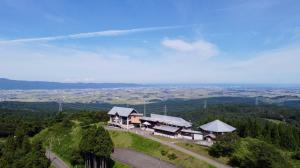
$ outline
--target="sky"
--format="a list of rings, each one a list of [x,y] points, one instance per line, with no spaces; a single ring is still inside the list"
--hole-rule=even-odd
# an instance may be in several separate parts
[[[296,0],[205,0],[106,0],[75,1],[71,0],[0,0],[0,77],[21,80],[51,81],[64,82],[113,82],[136,83],[203,83],[266,84],[300,84],[300,1]]]

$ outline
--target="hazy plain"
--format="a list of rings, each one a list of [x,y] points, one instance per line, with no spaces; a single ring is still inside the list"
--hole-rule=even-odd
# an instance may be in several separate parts
[[[55,90],[0,90],[0,101],[11,101],[34,102],[62,101],[70,103],[78,102],[83,103],[100,103],[123,104],[139,104],[148,103],[172,99],[195,99],[211,97],[229,96],[232,97],[257,97],[266,99],[269,101],[275,101],[298,100],[300,99],[300,88],[252,88],[230,87],[217,87],[148,87],[126,88],[100,89],[77,89]]]

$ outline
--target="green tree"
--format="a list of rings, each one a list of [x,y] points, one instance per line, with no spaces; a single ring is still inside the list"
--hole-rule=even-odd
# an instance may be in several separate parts
[[[81,155],[79,150],[73,150],[72,153],[71,157],[70,162],[73,166],[80,165],[84,164],[84,161]]]
[[[45,153],[45,152],[42,147],[42,143],[40,142],[35,143],[31,144],[29,140],[28,136],[25,135],[24,130],[25,129],[20,128],[19,129],[15,131],[15,135],[7,138],[7,140],[1,150],[0,163],[0,167],[3,168],[45,168],[49,167],[50,163],[48,159],[46,158]]]
[[[218,138],[217,142],[213,144],[213,146],[209,149],[209,153],[210,155],[218,158],[218,157],[225,156],[230,156],[234,151],[235,144],[236,144],[239,138],[237,134],[235,133],[227,133],[229,134],[225,134],[219,137]]]
[[[96,127],[94,126],[89,128],[83,132],[83,137],[80,142],[79,149],[80,147],[80,151],[83,155],[85,160],[85,165],[87,165],[87,167],[107,167],[108,162],[110,158],[110,156],[113,151],[113,143],[108,132],[102,127]]]
[[[279,127],[280,139],[279,137],[280,141],[280,143],[279,141],[280,146],[290,150],[295,150],[297,149],[299,145],[297,145],[297,142],[292,131],[292,128],[284,124],[280,124]]]
[[[233,166],[243,168],[276,168],[291,167],[291,166],[278,150],[272,145],[260,140],[250,138],[246,138],[240,140],[235,150],[230,159],[230,164]]]

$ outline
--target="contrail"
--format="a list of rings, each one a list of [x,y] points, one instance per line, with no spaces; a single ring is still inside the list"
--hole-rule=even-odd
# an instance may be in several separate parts
[[[0,44],[19,43],[33,42],[40,41],[52,41],[66,39],[71,39],[90,38],[95,37],[114,36],[118,36],[136,33],[140,32],[155,31],[170,29],[173,29],[186,27],[188,26],[162,26],[160,27],[154,27],[142,28],[126,29],[106,30],[102,31],[90,32],[81,33],[65,35],[55,36],[40,37],[32,38],[24,38],[8,40],[0,40]]]

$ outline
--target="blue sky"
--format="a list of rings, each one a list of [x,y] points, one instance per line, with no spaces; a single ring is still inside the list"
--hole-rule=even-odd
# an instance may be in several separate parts
[[[40,80],[70,82],[124,82],[149,83],[300,83],[300,2],[296,0],[263,0],[253,1],[240,0],[236,1],[166,0],[147,0],[143,1],[135,0],[80,1],[54,0],[45,1],[31,0],[0,0],[0,77],[27,80]]]

